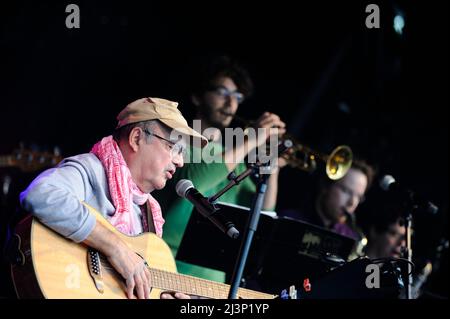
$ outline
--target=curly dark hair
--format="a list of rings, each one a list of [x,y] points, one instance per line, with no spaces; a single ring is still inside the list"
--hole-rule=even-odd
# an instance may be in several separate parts
[[[372,192],[362,207],[362,212],[358,215],[362,228],[367,234],[372,227],[377,233],[382,233],[387,231],[390,225],[397,223],[404,225],[403,213],[405,209],[404,203],[396,196],[392,193],[377,189]]]
[[[200,95],[210,89],[212,81],[217,78],[223,76],[231,78],[235,83],[239,91],[243,93],[246,98],[250,97],[253,93],[253,83],[248,72],[240,63],[226,55],[221,55],[205,59],[207,60],[205,64],[204,59],[202,65],[197,68],[194,81],[190,82],[192,86],[191,91],[194,95]]]

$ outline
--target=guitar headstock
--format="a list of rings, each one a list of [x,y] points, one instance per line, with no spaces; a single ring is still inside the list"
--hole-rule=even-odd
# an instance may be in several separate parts
[[[15,150],[9,155],[0,156],[0,167],[15,167],[19,168],[22,172],[31,172],[55,166],[57,164],[62,160],[62,157],[57,149],[52,153],[50,152],[42,152],[30,150],[28,149],[20,148]]]

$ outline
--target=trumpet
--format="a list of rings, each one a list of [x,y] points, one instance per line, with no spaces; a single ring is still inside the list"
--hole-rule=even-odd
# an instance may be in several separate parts
[[[291,152],[288,152],[282,155],[288,162],[291,167],[300,169],[311,173],[316,170],[318,161],[325,163],[326,175],[332,180],[338,180],[345,176],[352,164],[353,156],[352,150],[346,145],[339,145],[328,155],[314,150],[307,146],[300,143],[287,133],[281,138],[286,139],[291,139],[293,142],[293,146]]]
[[[291,135],[286,133],[281,137],[282,141],[289,139],[293,142],[292,148],[281,156],[286,159],[289,166],[306,171],[311,173],[316,170],[318,161],[325,163],[326,175],[332,180],[337,180],[345,176],[348,171],[351,167],[353,159],[353,154],[351,148],[346,145],[341,145],[335,148],[329,155],[316,151],[301,143]],[[231,117],[232,115],[234,120],[242,123],[244,127],[244,132],[250,127],[254,126],[255,122],[246,120],[234,114],[222,113]]]

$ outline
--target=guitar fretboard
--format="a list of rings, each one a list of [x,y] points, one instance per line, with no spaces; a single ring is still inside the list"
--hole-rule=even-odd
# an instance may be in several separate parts
[[[185,275],[148,267],[151,275],[151,284],[152,288],[164,290],[181,292],[189,295],[193,295],[215,299],[227,299],[230,287],[229,285],[212,281],[191,276]],[[243,288],[239,288],[237,294],[237,298],[242,299],[274,299],[276,296]],[[104,269],[115,273],[120,276],[111,266],[106,258],[102,255],[100,255],[101,264]]]
[[[166,271],[152,268],[150,270],[152,281],[152,286],[164,290],[170,290],[182,292],[186,294],[194,295],[216,299],[227,299],[230,287],[229,285],[195,277]],[[248,299],[273,299],[275,296],[268,294],[247,289],[239,288],[237,294],[237,298]]]

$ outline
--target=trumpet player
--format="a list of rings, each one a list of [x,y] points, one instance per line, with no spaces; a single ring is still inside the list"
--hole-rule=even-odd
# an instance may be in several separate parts
[[[278,115],[267,112],[263,113],[254,123],[254,128],[266,128],[262,134],[249,137],[241,144],[236,143],[232,148],[224,148],[220,140],[221,135],[230,124],[240,105],[252,94],[253,84],[248,72],[240,65],[226,56],[219,56],[200,68],[199,75],[192,88],[191,99],[196,111],[195,120],[200,121],[200,127],[193,126],[209,140],[208,152],[219,156],[223,160],[219,162],[206,163],[203,159],[200,163],[186,163],[184,167],[176,172],[168,187],[169,191],[164,191],[157,196],[165,213],[165,228],[164,239],[170,246],[175,257],[193,209],[192,204],[180,198],[173,192],[174,186],[181,179],[189,179],[202,194],[210,196],[218,192],[228,183],[227,176],[232,170],[238,175],[247,169],[243,159],[253,150],[264,145],[269,138],[275,135],[285,134],[285,124]],[[250,207],[253,196],[256,190],[256,184],[248,177],[238,185],[228,191],[220,200],[224,202]],[[225,274],[220,272],[177,261],[178,272],[224,283]],[[277,168],[273,169],[269,179],[263,206],[263,210],[274,210],[276,202],[278,185],[278,168],[283,167],[286,163],[283,159],[279,159]],[[274,127],[278,129],[269,130]]]

